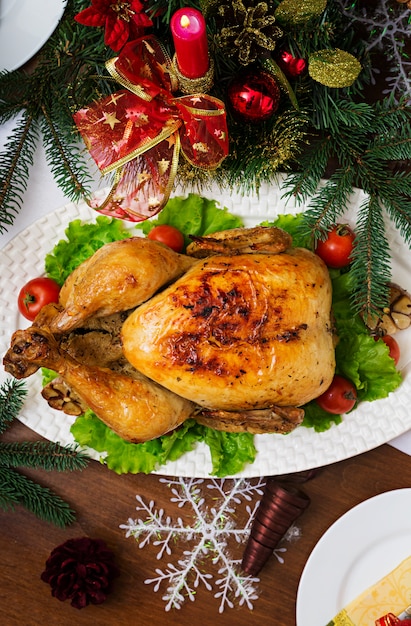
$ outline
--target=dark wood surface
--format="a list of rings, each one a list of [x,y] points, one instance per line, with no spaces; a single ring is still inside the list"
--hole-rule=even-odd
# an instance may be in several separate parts
[[[154,576],[156,567],[164,568],[167,562],[176,562],[179,555],[177,547],[170,557],[157,561],[157,549],[150,545],[141,549],[119,526],[136,516],[136,495],[140,494],[148,501],[153,499],[159,508],[164,507],[167,514],[174,518],[183,514],[170,499],[169,489],[154,475],[117,475],[93,460],[83,472],[66,473],[31,471],[31,475],[66,499],[76,511],[77,521],[66,529],[60,529],[37,519],[34,515],[19,507],[15,511],[0,512],[0,622],[6,626],[35,626],[47,623],[58,626],[101,624],[107,626],[152,625],[191,626],[196,623],[202,626],[276,624],[280,626],[294,626],[296,597],[300,577],[310,553],[326,529],[345,512],[362,501],[383,492],[411,486],[411,458],[387,444],[361,455],[323,468],[302,488],[310,496],[311,504],[297,522],[302,536],[296,541],[286,543],[287,550],[283,564],[272,557],[260,573],[259,594],[252,611],[245,607],[229,609],[220,614],[212,592],[199,588],[194,602],[186,601],[180,610],[165,611],[160,592],[154,593],[152,585],[145,585],[144,580]],[[121,574],[116,580],[112,592],[104,604],[79,610],[52,597],[49,586],[39,579],[46,560],[53,548],[70,538],[80,536],[103,539],[114,552]],[[33,440],[39,437],[17,421],[6,433],[8,440]],[[240,559],[243,549],[240,545]]]

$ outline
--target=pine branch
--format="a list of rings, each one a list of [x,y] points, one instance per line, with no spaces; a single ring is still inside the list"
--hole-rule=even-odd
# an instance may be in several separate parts
[[[377,196],[372,195],[359,207],[356,228],[356,243],[353,260],[350,271],[354,281],[354,291],[353,302],[356,309],[366,317],[380,314],[388,300],[389,292],[389,283],[391,275],[390,260],[390,248],[385,233],[385,227],[382,207]]]
[[[12,72],[2,71],[0,74],[0,83],[1,87],[0,92],[0,125],[14,118],[23,108],[27,81],[27,76],[22,72],[18,71]]]
[[[283,184],[284,198],[294,197],[298,203],[302,203],[314,196],[326,171],[327,165],[333,153],[333,145],[328,136],[311,142],[309,150],[305,152],[300,159],[300,166],[296,172],[289,174]]]
[[[309,204],[304,214],[302,224],[302,228],[304,236],[311,235],[314,244],[320,238],[333,226],[344,213],[346,207],[351,193],[354,173],[351,167],[339,169],[319,188]]]
[[[91,183],[91,176],[89,172],[88,167],[81,153],[81,148],[77,142],[69,143],[65,137],[61,136],[56,125],[53,121],[51,112],[43,104],[42,108],[43,116],[40,123],[43,134],[43,141],[45,146],[47,159],[51,170],[58,185],[64,190],[65,194],[73,201],[77,201],[89,194],[87,185]]]
[[[57,495],[49,489],[34,482],[26,476],[21,474],[13,469],[9,469],[4,467],[0,467],[0,483],[2,487],[0,491],[0,505],[5,511],[9,508],[14,509],[16,504],[20,504],[39,518],[60,527],[64,527],[75,520],[75,514],[68,504]]]
[[[6,144],[4,150],[0,155],[0,234],[6,230],[6,225],[11,225],[22,206],[23,199],[23,195],[27,187],[30,169],[33,164],[33,157],[38,137],[38,131],[36,123],[31,113],[25,112],[17,123],[13,137],[10,138]]]
[[[390,218],[400,233],[406,243],[411,247],[411,204],[410,200],[411,194],[411,173],[399,172],[393,174],[380,191],[381,200]]]
[[[71,523],[75,518],[74,511],[57,495],[13,469],[20,466],[37,469],[64,471],[71,471],[84,469],[87,465],[89,458],[76,447],[65,447],[57,443],[45,441],[34,442],[0,442],[0,507],[6,510],[13,507],[17,504],[21,504],[42,519],[61,526]],[[27,393],[24,383],[11,379],[2,384],[0,391],[0,434],[2,434],[12,422],[17,417]]]
[[[19,413],[22,407],[27,394],[27,390],[23,381],[18,381],[15,379],[7,379],[0,389],[0,435],[4,432]]]
[[[34,442],[0,442],[0,467],[17,467],[21,466],[38,469],[63,471],[71,471],[84,469],[88,463],[88,457],[75,447],[62,447],[59,443],[36,441]]]

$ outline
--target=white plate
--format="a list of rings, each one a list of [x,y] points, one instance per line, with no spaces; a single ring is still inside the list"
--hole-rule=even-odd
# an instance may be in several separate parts
[[[401,387],[387,398],[371,403],[362,403],[356,411],[344,417],[343,423],[323,433],[316,433],[311,429],[300,427],[288,435],[259,435],[254,438],[258,452],[256,461],[241,472],[241,476],[248,477],[280,474],[300,471],[329,464],[364,452],[380,445],[402,434],[411,428],[411,413],[409,409],[411,397],[411,335],[409,331],[404,331],[398,335],[402,355],[399,365],[405,377]],[[68,222],[76,218],[94,221],[96,214],[83,203],[76,205],[70,203],[34,223],[7,244],[1,252],[0,290],[2,303],[0,314],[0,353],[2,357],[9,345],[12,331],[30,325],[17,313],[16,296],[21,287],[27,280],[43,273],[45,256],[64,235]],[[285,203],[278,186],[262,188],[259,195],[244,196],[237,194],[228,195],[214,188],[202,194],[217,201],[242,218],[247,227],[282,213],[295,213],[305,208]],[[41,375],[35,375],[26,380],[30,392],[19,418],[24,423],[43,437],[66,444],[74,442],[70,430],[72,420],[60,412],[51,410],[40,395]],[[212,469],[208,447],[202,444],[180,459],[161,468],[158,473],[177,476],[208,477]],[[411,263],[409,251],[396,230],[390,229],[388,234],[395,256],[393,264],[393,274],[397,282],[411,291]],[[354,222],[356,209],[364,199],[363,192],[357,191],[353,195],[351,204],[346,213],[346,219]],[[7,376],[0,367],[0,383]],[[176,195],[186,195],[183,191],[176,190]]]
[[[67,0],[0,0],[0,70],[12,71],[20,67],[39,51],[39,50],[52,34],[58,24],[60,19],[63,14]]]
[[[383,493],[359,504],[336,521],[325,533],[315,547],[306,564],[301,578],[297,595],[297,626],[324,626],[350,602],[368,588],[376,583],[394,569],[406,558],[411,555],[411,520],[408,514],[411,504],[411,489],[400,489]],[[374,626],[374,619],[368,623],[360,626]]]

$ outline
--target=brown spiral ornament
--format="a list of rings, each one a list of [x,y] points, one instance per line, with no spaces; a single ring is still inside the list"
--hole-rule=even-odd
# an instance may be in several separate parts
[[[295,521],[311,503],[308,496],[295,485],[309,479],[311,475],[298,476],[294,484],[286,484],[281,482],[276,478],[269,478],[266,484],[265,491],[258,508],[256,514],[242,560],[242,570],[249,575],[256,576],[267,562],[278,544]]]

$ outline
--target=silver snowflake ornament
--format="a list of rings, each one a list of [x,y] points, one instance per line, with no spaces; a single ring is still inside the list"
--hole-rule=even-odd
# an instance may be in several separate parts
[[[130,520],[119,527],[126,531],[126,537],[134,537],[141,549],[150,543],[158,548],[157,558],[170,557],[179,540],[192,542],[191,550],[184,550],[176,563],[168,562],[165,568],[156,568],[154,577],[145,580],[145,584],[152,584],[156,593],[165,587],[162,597],[166,612],[173,608],[180,609],[186,599],[194,601],[197,589],[201,586],[218,600],[220,613],[236,604],[253,609],[253,603],[258,597],[257,585],[259,578],[248,576],[241,571],[241,559],[232,558],[230,547],[237,544],[244,544],[248,539],[253,519],[266,481],[262,478],[253,483],[245,479],[170,479],[160,478],[160,482],[167,484],[171,492],[170,501],[176,503],[179,508],[190,507],[193,518],[192,523],[187,525],[180,516],[173,520],[162,508],[158,509],[152,500],[147,503],[141,496],[137,495],[137,512],[145,516]],[[246,522],[241,528],[235,525],[236,511],[241,504],[246,508]],[[284,562],[281,554],[287,551],[285,547],[279,547],[273,552],[280,563]],[[290,530],[290,539],[296,536],[295,530]],[[204,567],[206,559],[210,566]]]

